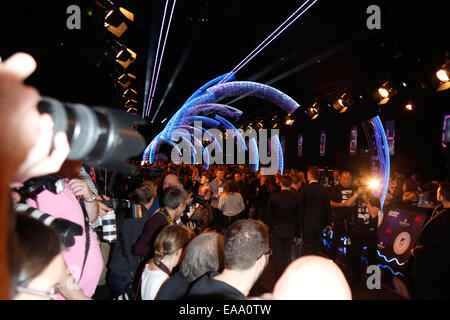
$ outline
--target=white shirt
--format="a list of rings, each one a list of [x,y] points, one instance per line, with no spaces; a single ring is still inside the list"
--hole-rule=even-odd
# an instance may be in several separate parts
[[[148,270],[148,264],[146,264],[144,271],[142,275],[141,290],[141,294],[142,300],[154,300],[162,285],[169,277],[166,273],[161,270]]]

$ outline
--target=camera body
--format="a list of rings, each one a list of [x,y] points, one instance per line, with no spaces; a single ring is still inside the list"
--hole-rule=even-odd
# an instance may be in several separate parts
[[[107,242],[113,242],[118,241],[118,225],[125,219],[147,219],[147,212],[143,206],[137,203],[124,199],[112,199],[110,200],[103,200],[102,203],[112,209],[105,215],[101,217],[102,235],[102,239]]]

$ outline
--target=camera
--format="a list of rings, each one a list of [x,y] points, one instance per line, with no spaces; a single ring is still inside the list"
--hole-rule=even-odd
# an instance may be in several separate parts
[[[45,190],[51,191],[52,193],[59,194],[64,190],[65,182],[64,178],[62,178],[56,175],[47,175],[40,177],[32,178],[24,182],[22,187],[16,191],[21,195],[21,197],[24,199],[30,198],[35,199],[37,195],[41,192]]]
[[[128,200],[122,200],[113,199],[109,200],[103,200],[102,203],[112,209],[105,215],[101,217],[102,239],[107,242],[114,242],[118,240],[118,232],[117,234],[118,224],[124,219],[138,219],[147,218],[147,213],[145,209],[142,205],[133,202]]]
[[[13,209],[18,213],[23,214],[27,214],[36,219],[42,222],[49,227],[57,231],[61,237],[63,243],[66,248],[72,247],[75,242],[74,236],[79,236],[83,234],[83,230],[81,226],[68,220],[60,218],[56,218],[48,214],[42,212],[38,210],[23,203],[19,203],[14,205]]]
[[[145,147],[145,141],[143,137],[134,130],[133,124],[142,125],[147,122],[140,117],[116,110],[110,109],[103,107],[96,107],[90,108],[82,104],[78,104],[64,103],[52,98],[46,97],[41,97],[38,106],[39,113],[50,113],[54,123],[54,133],[61,131],[65,132],[69,141],[71,150],[67,159],[77,160],[81,160],[88,165],[99,166],[126,174],[132,173],[136,167],[126,164],[126,160],[141,153]]]

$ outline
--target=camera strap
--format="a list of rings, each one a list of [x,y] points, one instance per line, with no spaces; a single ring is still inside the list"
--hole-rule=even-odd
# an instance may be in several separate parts
[[[170,271],[166,265],[160,261],[156,260],[154,260],[154,264],[170,277],[171,276],[171,272]]]
[[[80,282],[83,275],[83,274],[89,251],[90,243],[90,232],[89,217],[86,210],[83,200],[80,200],[79,202],[83,212],[85,225],[84,224],[86,237],[85,246],[85,253],[82,267],[80,276],[79,280]]]

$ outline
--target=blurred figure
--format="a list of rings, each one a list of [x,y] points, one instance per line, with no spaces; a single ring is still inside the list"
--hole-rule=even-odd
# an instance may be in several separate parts
[[[448,289],[450,282],[450,277],[448,271],[448,267],[450,264],[450,256],[448,253],[448,248],[450,244],[450,184],[446,182],[442,182],[437,191],[437,199],[441,204],[434,211],[431,217],[422,229],[421,233],[415,247],[410,251],[414,259],[411,274],[414,286],[414,297],[417,299],[450,299],[450,293]]]
[[[418,191],[419,193],[418,185],[416,181],[411,179],[407,179],[404,183],[402,188],[403,192],[402,199],[402,203],[405,205],[417,206],[418,200]]]
[[[207,232],[197,236],[188,244],[180,266],[180,271],[171,276],[162,286],[155,300],[181,300],[185,298],[191,284],[200,277],[212,272],[217,272],[223,267],[223,235],[215,232]]]
[[[302,254],[318,254],[323,230],[324,228],[331,229],[332,216],[330,202],[330,196],[327,188],[319,184],[318,180],[320,176],[320,172],[317,166],[310,166],[307,172],[308,184],[302,187],[300,194],[300,204],[301,220],[303,243]]]
[[[224,230],[235,221],[239,219],[243,218],[243,213],[245,209],[245,204],[238,185],[234,181],[230,180],[226,184],[224,190],[219,199],[218,205],[218,209],[222,211],[221,221],[221,226]]]
[[[156,238],[154,245],[154,254],[152,259],[146,264],[141,277],[141,296],[142,300],[153,300],[158,293],[161,286],[171,275],[173,268],[178,265],[184,248],[189,240],[189,232],[185,229],[177,225],[168,225],[163,228]]]
[[[61,253],[63,249],[59,234],[54,230],[48,227],[38,220],[26,214],[18,213],[16,216],[16,228],[17,244],[13,253],[17,257],[21,257],[20,270],[17,278],[13,280],[15,287],[15,300],[45,300],[56,299],[56,295],[57,287],[64,276],[66,269],[64,260]]]
[[[198,279],[191,287],[188,294],[188,299],[240,300],[244,300],[255,283],[267,265],[271,251],[269,247],[269,239],[267,226],[259,220],[247,219],[241,219],[232,224],[225,232],[223,242],[224,268],[221,273],[214,272],[206,275]]]
[[[352,296],[350,288],[346,280],[344,275],[338,266],[331,260],[317,256],[306,256],[298,259],[290,264],[276,284],[273,293],[273,299],[280,300],[351,300]]]

